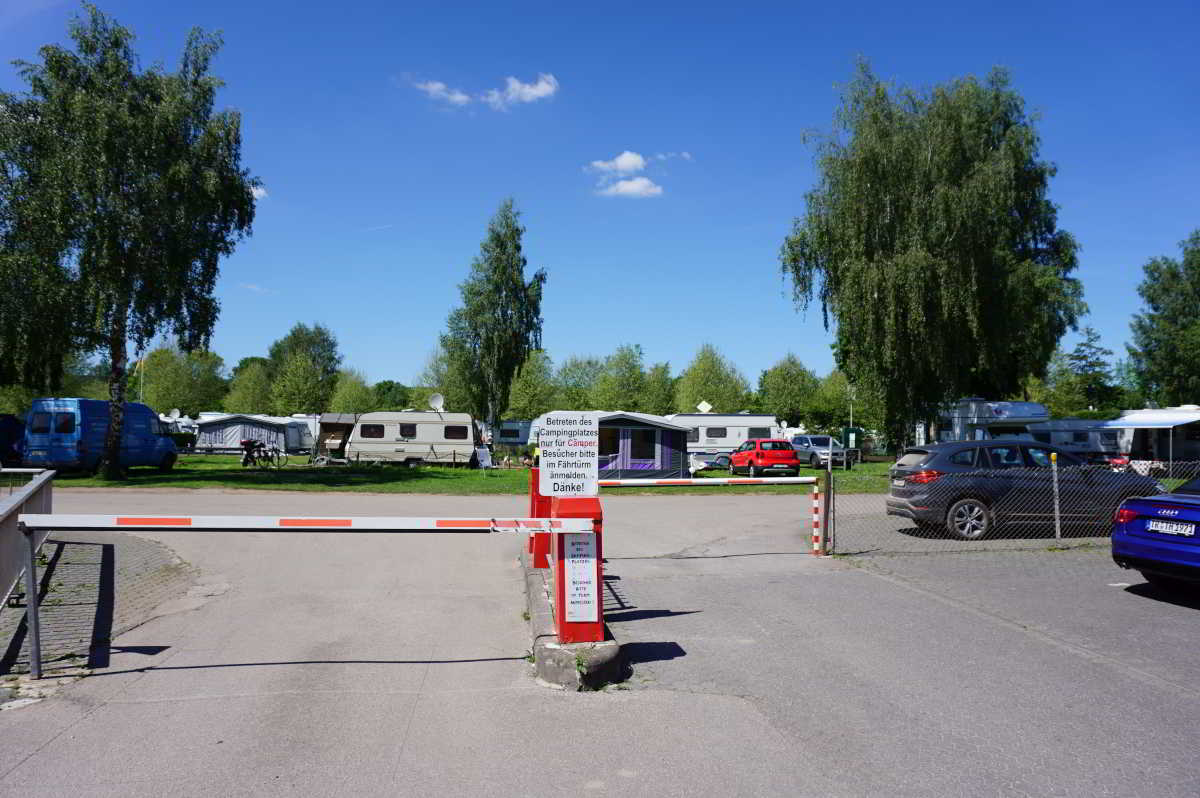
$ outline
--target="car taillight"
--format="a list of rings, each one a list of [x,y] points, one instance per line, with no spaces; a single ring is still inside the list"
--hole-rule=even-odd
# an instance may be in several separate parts
[[[1114,523],[1119,524],[1125,524],[1131,522],[1137,518],[1138,514],[1135,510],[1122,506],[1116,510],[1114,517]]]
[[[940,471],[927,469],[917,472],[906,477],[904,481],[914,484],[926,484],[935,481],[943,475]]]

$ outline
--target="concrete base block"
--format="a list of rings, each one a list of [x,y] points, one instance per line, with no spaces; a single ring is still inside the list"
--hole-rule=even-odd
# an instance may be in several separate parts
[[[576,691],[598,689],[606,684],[620,681],[625,678],[626,672],[619,645],[606,625],[604,642],[563,644],[558,641],[555,631],[549,593],[548,574],[546,570],[532,568],[528,553],[523,553],[521,558],[525,574],[527,608],[533,641],[532,650],[536,676],[541,683],[555,688]]]

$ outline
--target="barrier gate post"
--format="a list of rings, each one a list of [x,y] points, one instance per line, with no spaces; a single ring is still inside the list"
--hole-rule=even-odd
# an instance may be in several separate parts
[[[593,523],[593,532],[580,534],[566,533],[552,535],[552,556],[553,606],[556,631],[560,643],[604,642],[603,595],[602,505],[597,497],[553,497],[551,501],[551,518],[590,518]]]
[[[529,517],[534,518],[551,518],[551,497],[545,496],[540,493],[540,473],[538,468],[534,467],[530,471],[529,493],[530,497],[530,504]],[[543,532],[535,532],[530,534],[528,546],[528,551],[531,555],[532,567],[540,569],[549,568],[548,555],[550,554],[552,534]]]

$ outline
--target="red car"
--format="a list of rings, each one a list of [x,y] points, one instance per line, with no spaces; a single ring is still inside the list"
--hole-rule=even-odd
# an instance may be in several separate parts
[[[736,473],[741,470],[753,477],[768,471],[780,471],[789,472],[793,477],[799,473],[800,464],[797,453],[791,442],[785,439],[759,439],[746,442],[731,454],[730,473]]]

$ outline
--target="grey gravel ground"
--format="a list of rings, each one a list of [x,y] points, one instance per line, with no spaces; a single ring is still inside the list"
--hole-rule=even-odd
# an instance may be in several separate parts
[[[33,706],[0,714],[0,795],[559,795],[612,791],[633,795],[1195,795],[1200,768],[1188,742],[1200,722],[1195,666],[1196,606],[1162,601],[1095,551],[907,555],[821,560],[807,555],[807,502],[795,496],[632,496],[605,498],[609,619],[636,664],[630,683],[598,694],[564,694],[535,686],[528,670],[516,538],[243,534],[162,536],[209,584],[229,583],[230,590],[190,610],[160,617],[118,639],[111,666]],[[524,512],[519,498],[59,491],[54,500],[59,511],[404,514],[489,515]]]

